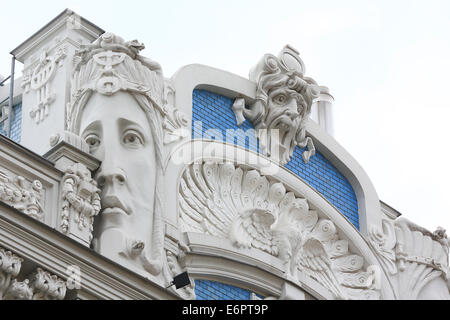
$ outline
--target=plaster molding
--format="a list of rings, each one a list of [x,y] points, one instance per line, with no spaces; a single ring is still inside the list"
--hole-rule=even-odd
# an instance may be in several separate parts
[[[197,279],[205,279],[228,283],[240,287],[268,296],[277,297],[283,299],[282,294],[283,288],[286,283],[297,291],[305,291],[316,299],[323,300],[332,300],[337,298],[331,292],[316,281],[305,275],[299,274],[300,281],[294,281],[283,276],[282,268],[282,264],[278,262],[280,268],[275,271],[275,266],[270,266],[271,260],[270,256],[266,254],[266,261],[255,258],[265,253],[252,252],[249,254],[242,254],[242,250],[238,250],[229,243],[217,238],[203,234],[193,233],[185,233],[186,241],[190,248],[190,252],[186,254],[186,267],[191,277]]]
[[[399,218],[394,221],[384,219],[382,223],[383,229],[372,228],[370,235],[370,244],[377,254],[381,264],[388,274],[396,295],[397,299],[406,300],[429,299],[443,299],[450,300],[450,283],[449,250],[450,241],[447,237],[444,229],[439,228],[433,233],[403,218]]]
[[[283,287],[282,292],[280,298],[280,300],[305,300],[305,293],[294,286],[288,283],[285,283]]]
[[[291,190],[298,196],[307,199],[312,209],[322,213],[324,218],[331,220],[337,228],[340,237],[349,242],[350,251],[362,256],[367,263],[366,267],[371,266],[371,272],[380,263],[364,238],[346,218],[320,194],[306,183],[288,170],[279,166],[268,158],[260,154],[248,150],[242,147],[214,141],[193,140],[179,145],[175,148],[165,164],[166,186],[167,190],[174,190],[167,193],[166,223],[175,226],[179,225],[176,213],[180,211],[179,204],[169,200],[169,194],[179,191],[182,177],[186,167],[185,163],[202,163],[206,161],[215,161],[221,163],[231,162],[243,166],[247,169],[255,169],[260,171],[284,184],[287,190]],[[381,293],[382,299],[393,299],[392,289],[383,270],[380,275],[381,279]]]
[[[31,287],[33,294],[32,300],[63,300],[66,294],[67,289],[65,281],[54,275],[38,267],[35,272],[31,275],[30,279]]]
[[[21,264],[24,260],[10,251],[4,249],[0,247],[0,300],[2,300],[5,294],[15,279],[13,278],[17,277],[21,269]]]
[[[98,169],[100,165],[100,161],[88,153],[89,152],[89,148],[81,138],[69,132],[65,132],[65,137],[63,141],[59,136],[55,137],[57,141],[53,148],[42,156],[52,162],[58,170],[64,171],[71,165],[75,163],[80,163],[86,166],[92,172]]]
[[[353,254],[349,249],[348,241],[340,239],[335,224],[315,210],[311,210],[307,200],[302,197],[296,197],[293,191],[287,191],[286,186],[275,179],[261,175],[257,170],[245,169],[230,163],[218,164],[213,161],[201,163],[195,163],[187,167],[182,174],[178,199],[180,207],[179,216],[180,232],[199,232],[230,240],[237,247],[261,250],[280,259],[284,265],[283,269],[287,276],[295,279],[299,270],[313,278],[326,287],[338,298],[347,299],[356,293],[356,299],[359,293],[377,299],[379,294],[372,288],[374,274],[363,270],[364,260],[361,256]],[[360,289],[347,292],[346,288]],[[362,293],[365,290],[372,291]]]
[[[94,217],[99,213],[101,208],[100,197],[100,191],[95,180],[91,178],[91,173],[85,165],[79,163],[75,163],[67,168],[61,182],[62,186],[62,199],[61,222],[60,227],[62,232],[68,234],[88,247],[92,239]]]
[[[6,291],[4,295],[3,300],[32,300],[33,298],[33,292],[32,288],[30,288],[28,279],[24,279],[26,280],[20,282],[15,279],[14,279],[11,284]]]
[[[50,227],[24,215],[12,208],[0,203],[0,246],[7,248],[21,257],[32,261],[43,269],[48,271],[62,279],[67,279],[70,275],[66,272],[71,265],[80,267],[81,281],[77,296],[92,299],[134,300],[155,299],[179,299],[179,297],[141,276],[98,254]]]
[[[66,286],[65,282],[56,276],[49,273],[38,267],[36,271],[20,282],[16,279],[21,271],[21,265],[24,259],[11,252],[0,247],[0,300],[63,300],[66,294]]]
[[[71,47],[79,48],[82,43],[88,41],[88,40],[82,38],[74,39],[69,36],[62,35],[62,37],[55,37],[53,41],[49,44],[44,47],[47,53],[56,52],[62,50],[66,50]],[[24,93],[28,93],[30,89],[30,85],[31,83],[30,79],[34,69],[36,68],[40,60],[36,53],[28,57],[22,70],[23,77],[18,79],[20,84],[20,88],[23,89]]]
[[[0,155],[5,166],[12,169],[13,168],[24,167],[27,171],[31,171],[34,175],[38,175],[38,172],[42,172],[49,176],[50,179],[58,180],[59,181],[62,176],[62,172],[54,167],[54,163],[50,161],[19,144],[1,135],[0,136]],[[17,166],[13,164],[17,162]]]
[[[239,261],[235,258],[230,257],[230,251],[221,249],[214,244],[218,241],[209,236],[200,234],[186,233],[186,242],[189,246],[191,250],[186,256],[186,266],[189,273],[193,279],[208,279],[218,281],[225,282],[257,292],[263,292],[273,296],[280,296],[282,284],[284,282],[283,278],[279,276],[260,268],[255,264],[249,264]]]
[[[12,177],[3,172],[0,166],[0,200],[10,205],[29,216],[35,219],[42,221],[44,217],[44,212],[42,203],[43,187],[42,183],[37,179],[31,182],[27,181],[24,177],[19,175]]]
[[[32,90],[36,92],[36,104],[31,108],[29,113],[30,117],[34,119],[37,125],[38,124],[43,121],[49,114],[50,110],[50,106],[55,100],[55,94],[51,88],[51,82],[57,72],[57,68],[62,67],[64,59],[67,55],[67,48],[63,47],[58,49],[55,53],[51,55],[45,50],[40,54],[39,62],[32,72],[25,73],[22,81],[22,85],[25,94]]]
[[[51,39],[57,32],[66,27],[68,27],[76,31],[92,41],[105,31],[79,16],[71,10],[67,9],[62,12],[59,15],[13,50],[10,52],[15,56],[17,60],[23,63],[29,57],[30,53],[35,52],[38,47],[49,38]]]
[[[41,199],[39,200],[43,213],[41,221],[54,228],[58,228],[58,219],[60,207],[60,183],[63,173],[55,168],[53,164],[22,146],[13,142],[0,135],[0,162],[3,168],[8,169],[0,169],[5,172],[12,183],[17,175],[25,179],[24,183],[32,189],[32,182],[36,180],[42,185],[42,189],[40,193]]]

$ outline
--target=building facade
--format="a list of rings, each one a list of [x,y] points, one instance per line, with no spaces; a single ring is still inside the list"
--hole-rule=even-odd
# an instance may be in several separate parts
[[[65,10],[10,53],[24,65],[22,77],[15,77],[11,96],[11,83],[0,86],[0,211],[0,299],[222,299],[241,300],[280,299],[310,300],[317,299],[450,299],[449,241],[443,228],[431,232],[409,221],[378,198],[375,187],[360,165],[333,137],[332,108],[333,98],[328,89],[305,74],[305,66],[295,49],[287,45],[277,55],[265,54],[250,70],[249,79],[207,66],[195,64],[182,67],[170,78],[165,77],[160,63],[139,54],[145,45],[136,40],[129,41],[107,32],[69,10]],[[189,275],[191,284],[180,288],[171,285],[175,277],[186,271]]]

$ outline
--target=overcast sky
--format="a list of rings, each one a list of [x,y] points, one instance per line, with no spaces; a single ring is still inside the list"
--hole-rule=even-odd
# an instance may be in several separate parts
[[[0,74],[5,75],[10,73],[10,51],[65,9],[69,8],[104,29],[117,34],[128,40],[137,39],[147,45],[143,54],[161,63],[166,77],[172,76],[177,69],[186,64],[201,63],[247,77],[249,69],[266,53],[277,54],[287,42],[297,48],[306,65],[306,74],[322,85],[328,86],[334,98],[335,139],[360,163],[371,179],[381,199],[399,211],[407,218],[433,231],[438,225],[450,230],[450,212],[447,198],[450,194],[449,136],[450,100],[448,87],[450,83],[450,1],[397,1],[305,1],[301,0],[289,1],[230,1],[157,1],[63,1],[9,1],[1,3],[0,18],[2,29],[0,48]]]

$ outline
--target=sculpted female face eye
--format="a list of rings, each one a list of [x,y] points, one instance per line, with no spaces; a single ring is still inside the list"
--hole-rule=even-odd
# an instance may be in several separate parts
[[[94,152],[97,150],[101,143],[101,141],[98,135],[94,133],[89,133],[91,134],[87,134],[84,138],[85,142],[88,144],[90,152]]]
[[[81,136],[82,138],[86,143],[89,147],[89,152],[92,154],[96,153],[102,145],[103,127],[100,121],[91,121],[87,127],[82,131]]]
[[[144,146],[144,139],[142,134],[136,130],[132,129],[127,129],[123,134],[122,138],[122,142],[126,147],[135,148],[139,148],[143,146]]]

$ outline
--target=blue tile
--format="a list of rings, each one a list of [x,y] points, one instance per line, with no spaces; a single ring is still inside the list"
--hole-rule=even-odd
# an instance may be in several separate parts
[[[195,282],[195,292],[198,300],[250,300],[251,292],[248,290],[234,286],[218,282],[206,280],[201,280],[197,279]]]

